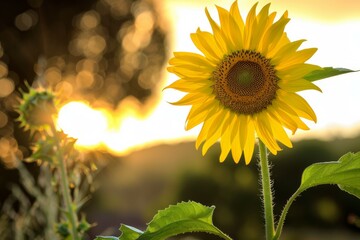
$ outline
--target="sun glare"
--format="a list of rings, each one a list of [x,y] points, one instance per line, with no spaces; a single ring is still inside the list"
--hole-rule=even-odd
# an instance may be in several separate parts
[[[130,97],[123,100],[123,102],[114,110],[103,108],[94,108],[82,102],[71,102],[65,105],[60,109],[57,122],[58,127],[71,137],[78,139],[76,145],[81,148],[90,149],[104,149],[116,155],[123,155],[142,147],[146,146],[150,146],[162,143],[174,143],[188,139],[193,139],[196,130],[185,132],[182,125],[176,124],[178,121],[172,121],[167,118],[171,112],[171,106],[167,103],[160,103],[158,107],[149,114],[144,114],[140,106],[142,105],[135,99]]]
[[[106,131],[108,128],[108,121],[105,114],[101,111],[93,109],[89,106],[84,103],[80,102],[70,102],[62,107],[59,112],[58,121],[58,126],[67,134],[77,139],[77,144],[81,146],[94,146],[100,144]]]

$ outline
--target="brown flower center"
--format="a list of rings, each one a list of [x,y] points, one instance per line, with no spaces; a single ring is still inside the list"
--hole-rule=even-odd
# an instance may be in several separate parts
[[[217,98],[224,106],[239,114],[246,114],[251,115],[262,111],[269,105],[276,96],[276,92],[278,88],[276,72],[269,59],[266,58],[259,53],[248,50],[242,50],[233,53],[225,57],[213,73],[213,78],[215,82],[214,91]]]

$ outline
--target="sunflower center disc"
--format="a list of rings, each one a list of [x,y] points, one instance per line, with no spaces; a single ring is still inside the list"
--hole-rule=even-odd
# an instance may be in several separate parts
[[[228,85],[231,91],[242,96],[250,96],[257,92],[261,90],[262,86],[264,85],[265,77],[260,66],[256,63],[248,61],[241,62],[237,62],[228,72],[227,77]]]
[[[260,54],[256,52],[247,50],[241,50],[233,53],[225,57],[214,72],[212,77],[215,81],[214,90],[218,100],[226,107],[240,114],[254,114],[260,112],[268,106],[276,96],[276,91],[278,87],[277,83],[278,79],[274,67],[270,64],[270,60],[265,58]]]

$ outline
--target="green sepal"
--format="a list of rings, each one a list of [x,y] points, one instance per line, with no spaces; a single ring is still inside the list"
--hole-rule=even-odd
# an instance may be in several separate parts
[[[356,72],[358,72],[358,70],[352,70],[344,68],[337,68],[329,67],[325,67],[320,70],[316,70],[304,76],[304,80],[305,79],[312,82],[315,81],[331,77],[347,73]]]
[[[356,153],[348,153],[342,156],[338,161],[334,162],[329,162],[317,163],[313,164],[305,169],[303,173],[302,178],[301,184],[299,189],[303,191],[311,187],[326,184],[337,184],[341,190],[343,190],[359,198],[360,198],[360,152]]]

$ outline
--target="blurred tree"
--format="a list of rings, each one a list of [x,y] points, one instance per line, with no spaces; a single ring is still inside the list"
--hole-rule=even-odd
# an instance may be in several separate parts
[[[25,89],[25,81],[34,86],[39,85],[52,88],[65,100],[85,100],[95,105],[104,105],[115,108],[125,97],[132,96],[144,103],[153,92],[156,86],[161,81],[161,72],[166,56],[165,42],[166,28],[159,2],[152,0],[69,0],[59,1],[25,0],[13,1],[5,0],[0,2],[0,139],[5,137],[15,144],[14,149],[18,149],[15,139],[26,139],[13,123],[17,115],[14,111],[19,95],[19,89]],[[19,156],[26,154],[26,150],[20,148]],[[24,141],[19,144],[26,146],[28,142]]]

